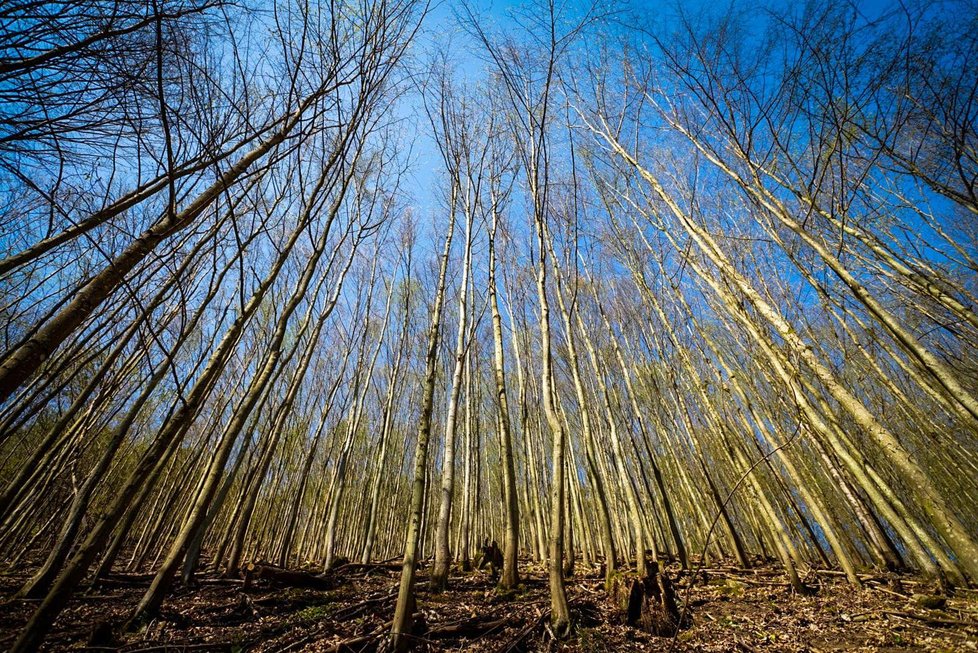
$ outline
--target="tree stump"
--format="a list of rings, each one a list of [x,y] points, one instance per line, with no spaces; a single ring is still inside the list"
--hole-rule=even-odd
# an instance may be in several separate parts
[[[673,636],[677,630],[689,627],[689,619],[680,612],[674,587],[668,575],[650,566],[650,573],[643,578],[633,573],[614,574],[609,585],[609,596],[615,607],[625,618],[627,625],[637,628],[656,636]]]

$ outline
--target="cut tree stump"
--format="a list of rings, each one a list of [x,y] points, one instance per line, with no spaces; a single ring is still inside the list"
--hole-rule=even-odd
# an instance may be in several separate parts
[[[609,585],[609,596],[616,610],[624,616],[627,625],[637,628],[656,636],[672,637],[678,630],[689,627],[689,618],[680,613],[674,587],[669,576],[650,565],[650,573],[644,577],[640,577],[633,573],[615,574]]]
[[[251,563],[244,569],[244,589],[249,589],[256,580],[267,580],[274,583],[295,587],[324,590],[334,589],[335,583],[332,578],[311,573],[285,569],[261,563]]]

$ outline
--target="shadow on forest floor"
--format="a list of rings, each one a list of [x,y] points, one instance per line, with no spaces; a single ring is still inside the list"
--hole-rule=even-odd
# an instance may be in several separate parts
[[[673,639],[653,636],[627,626],[604,592],[602,578],[595,572],[575,575],[566,585],[576,628],[569,640],[554,642],[547,624],[549,599],[544,569],[524,562],[521,570],[525,582],[517,593],[497,594],[487,572],[456,573],[447,592],[435,596],[426,590],[427,569],[419,569],[419,651],[464,650],[514,653],[518,651],[839,651],[978,650],[978,590],[959,590],[950,597],[936,597],[937,587],[920,578],[865,576],[865,590],[853,590],[838,573],[811,571],[805,581],[819,590],[811,596],[794,595],[777,567],[767,563],[746,571],[724,566],[704,569],[689,590],[689,575],[680,576],[676,583],[680,598],[688,601],[693,626]],[[332,589],[289,587],[273,578],[257,578],[246,589],[242,580],[203,577],[196,588],[182,588],[169,597],[160,616],[138,633],[119,636],[106,626],[122,623],[151,580],[149,575],[114,575],[108,582],[74,598],[48,638],[45,650],[113,651],[147,653],[161,651],[252,651],[271,652],[375,650],[392,617],[399,573],[394,565],[369,566],[351,565],[332,572]],[[0,648],[7,649],[37,603],[4,600],[0,607]],[[26,578],[26,570],[0,575],[0,594],[8,598]],[[670,568],[674,579],[679,569]]]

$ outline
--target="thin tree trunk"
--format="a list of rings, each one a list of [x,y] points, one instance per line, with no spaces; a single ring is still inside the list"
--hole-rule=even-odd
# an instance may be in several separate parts
[[[447,230],[430,322],[425,361],[425,374],[416,446],[413,482],[409,507],[409,519],[406,531],[402,570],[391,633],[391,644],[397,651],[404,651],[407,647],[415,607],[414,584],[426,487],[428,456],[437,366],[437,356],[448,263],[455,224],[454,210],[450,210]],[[454,196],[449,206],[454,208]]]

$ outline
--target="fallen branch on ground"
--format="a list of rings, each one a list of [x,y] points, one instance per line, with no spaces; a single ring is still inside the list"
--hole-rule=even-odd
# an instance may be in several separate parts
[[[430,626],[424,636],[430,639],[455,636],[478,636],[500,627],[516,623],[522,623],[521,619],[512,619],[506,618],[489,620],[484,617],[477,617],[456,622]]]
[[[260,579],[294,587],[326,590],[335,588],[335,581],[331,578],[311,573],[284,569],[270,565],[253,563],[246,567],[244,575],[244,584],[243,589],[249,589],[253,582]]]
[[[963,626],[978,629],[978,622],[966,620],[950,619],[939,618],[923,615],[907,612],[888,610],[882,610],[881,614],[909,619],[913,619],[934,625],[953,626]]]

